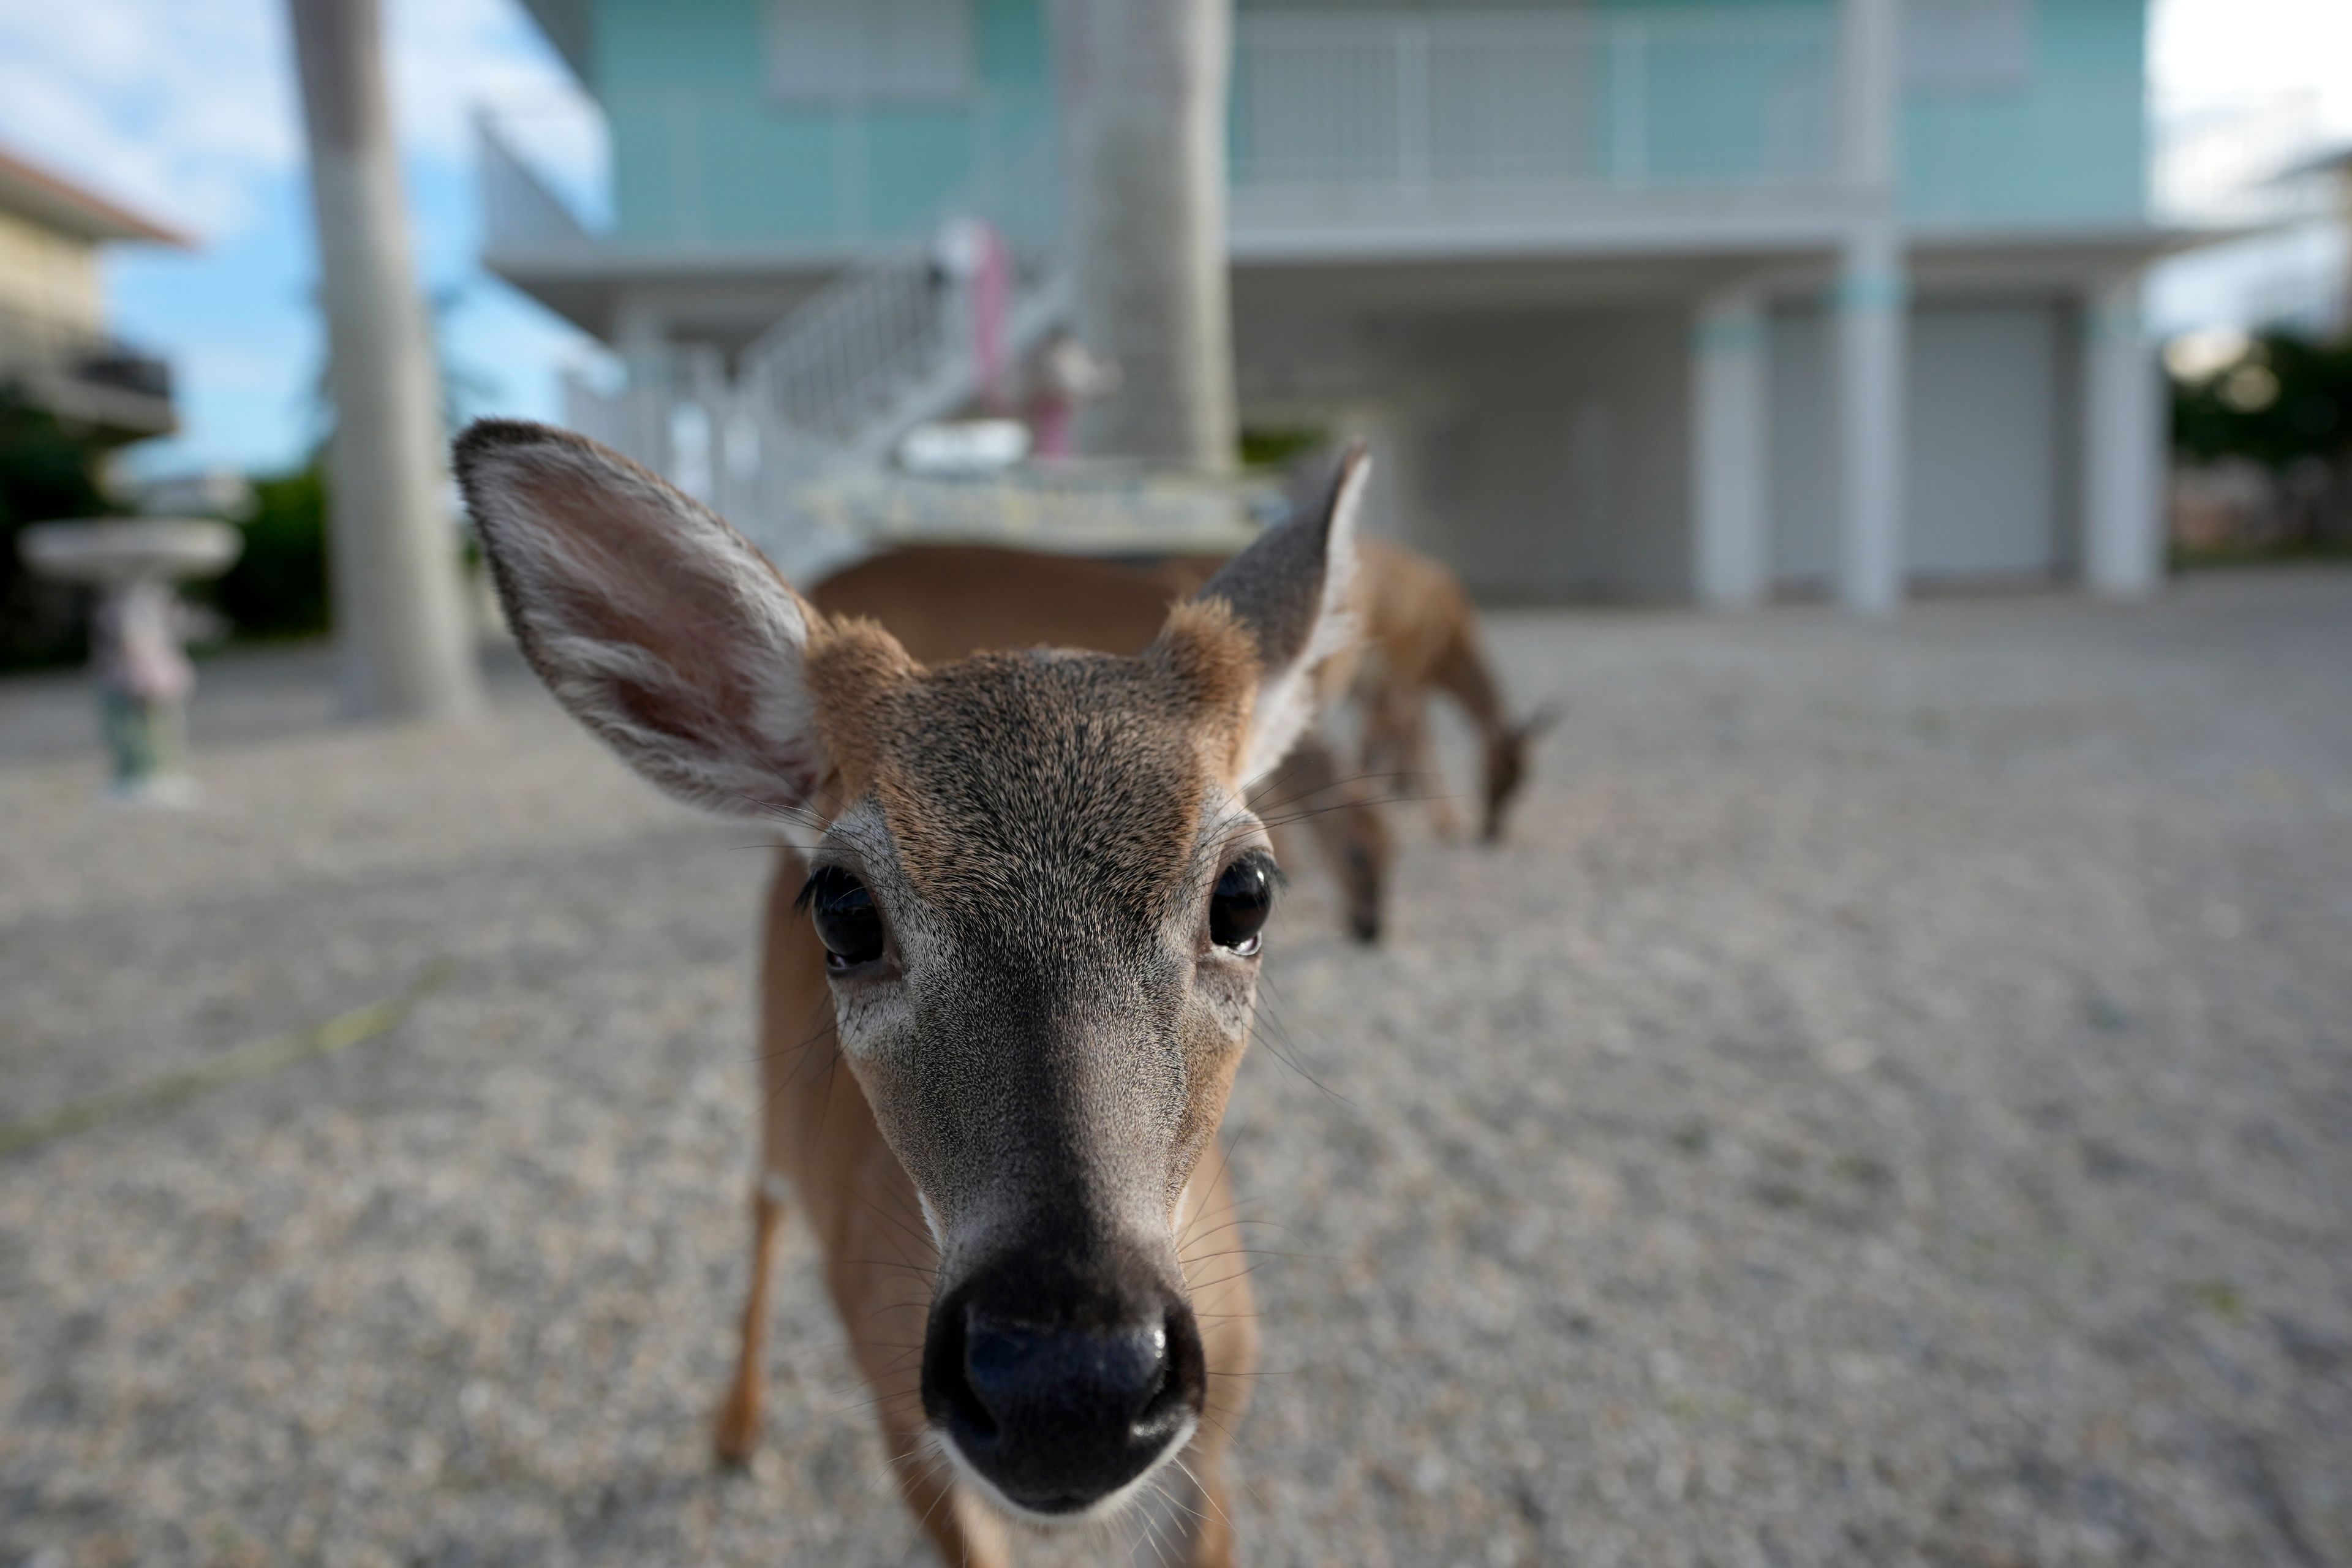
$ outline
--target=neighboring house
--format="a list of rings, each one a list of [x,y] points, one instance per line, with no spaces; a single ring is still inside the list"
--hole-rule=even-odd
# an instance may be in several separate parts
[[[2145,593],[2160,574],[2161,399],[2137,308],[2143,263],[2189,237],[2150,217],[2142,0],[1487,0],[1486,4],[1239,0],[1232,66],[1230,235],[1238,364],[1245,421],[1361,430],[1382,459],[1381,524],[1448,560],[1490,597],[1757,600],[1777,591],[1829,590],[1868,610],[1936,580],[2079,578],[2105,593]],[[618,350],[635,389],[610,403],[581,391],[574,416],[759,521],[789,447],[803,437],[877,458],[907,425],[969,400],[976,384],[938,289],[929,237],[954,213],[984,216],[1014,242],[1014,334],[1031,339],[1060,307],[1050,207],[1055,98],[1045,0],[524,0],[605,111],[611,136],[611,225],[591,234],[486,125],[487,265]]]
[[[2327,185],[2327,216],[2335,225],[2337,268],[2331,296],[2306,313],[2326,335],[2352,338],[2352,145],[2337,146],[2301,161],[2287,171],[2288,176],[2325,181]]]
[[[137,242],[185,246],[186,238],[105,198],[0,153],[0,396],[14,395],[102,444],[112,445],[171,432],[176,427],[169,370],[164,362],[113,341],[107,331],[98,251],[107,243]]]

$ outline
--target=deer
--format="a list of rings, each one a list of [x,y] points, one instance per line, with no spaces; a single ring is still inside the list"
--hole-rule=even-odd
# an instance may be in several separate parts
[[[892,633],[917,661],[929,664],[982,651],[1043,645],[1133,655],[1147,647],[1165,619],[1171,602],[1198,592],[1225,558],[1180,555],[1139,563],[970,543],[905,545],[860,561],[814,584],[807,597],[824,614],[869,617]],[[1317,728],[1307,730],[1281,767],[1253,793],[1251,805],[1267,819],[1278,850],[1290,823],[1310,832],[1340,886],[1346,928],[1359,943],[1378,942],[1392,849],[1380,805],[1358,777],[1347,773]],[[1352,648],[1343,650],[1317,672],[1318,707],[1326,709],[1344,691],[1355,668]]]
[[[1451,797],[1439,784],[1428,753],[1427,710],[1432,693],[1443,691],[1458,704],[1478,731],[1483,752],[1480,838],[1490,845],[1502,838],[1508,808],[1525,781],[1530,743],[1556,722],[1556,711],[1546,705],[1514,725],[1479,637],[1475,610],[1459,578],[1435,560],[1389,541],[1368,538],[1360,542],[1356,608],[1361,621],[1361,654],[1351,687],[1363,713],[1362,768],[1368,775],[1392,777],[1400,793],[1419,792],[1427,803],[1433,825],[1443,837],[1459,837],[1463,824]]]
[[[811,834],[780,851],[761,935],[759,1037],[763,1106],[740,1361],[716,1424],[721,1458],[748,1455],[760,1426],[769,1279],[787,1200],[803,1209],[905,1504],[947,1563],[988,1568],[1010,1563],[1014,1525],[1070,1528],[1117,1517],[1149,1496],[1172,1500],[1194,1568],[1229,1564],[1233,1533],[1223,1461],[1256,1364],[1256,1331],[1244,1269],[1232,1266],[1234,1202],[1217,1134],[1251,1032],[1266,926],[1281,876],[1248,795],[1313,722],[1316,670],[1351,637],[1348,602],[1367,458],[1351,447],[1313,500],[1221,566],[1134,654],[1027,647],[921,663],[882,625],[820,611],[731,526],[663,479],[581,437],[524,421],[488,420],[459,437],[453,462],[500,603],[525,660],[567,711],[643,777],[690,806]]]

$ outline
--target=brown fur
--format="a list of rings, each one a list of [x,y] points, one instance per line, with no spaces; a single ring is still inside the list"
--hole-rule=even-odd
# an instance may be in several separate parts
[[[808,594],[816,608],[837,622],[856,617],[885,628],[913,658],[928,666],[981,651],[1045,646],[1131,655],[1156,644],[1155,656],[1174,661],[1204,706],[1231,708],[1235,739],[1245,727],[1255,658],[1234,635],[1229,611],[1215,603],[1186,603],[1224,562],[1219,557],[1180,556],[1139,565],[978,545],[908,547],[868,559],[824,580]],[[1376,938],[1382,920],[1391,843],[1371,792],[1342,768],[1318,736],[1310,734],[1253,797],[1279,820],[1293,817],[1312,837],[1343,889],[1344,912],[1350,931],[1361,941]],[[1342,658],[1326,677],[1326,698],[1343,693],[1354,660]],[[1288,837],[1287,826],[1276,826],[1277,844]]]
[[[1528,743],[1552,721],[1543,711],[1514,726],[1478,637],[1476,611],[1458,578],[1444,564],[1388,541],[1366,540],[1360,546],[1358,610],[1363,620],[1364,658],[1354,686],[1365,716],[1364,769],[1394,773],[1398,793],[1423,792],[1438,831],[1450,837],[1461,831],[1460,816],[1429,759],[1426,714],[1430,696],[1442,690],[1457,703],[1477,729],[1483,747],[1482,837],[1490,842],[1500,838],[1507,807],[1524,780]]]
[[[900,644],[881,626],[867,620],[824,618],[814,622],[807,659],[808,681],[816,697],[818,723],[835,771],[835,794],[846,800],[864,793],[879,770],[892,710],[922,671]]]

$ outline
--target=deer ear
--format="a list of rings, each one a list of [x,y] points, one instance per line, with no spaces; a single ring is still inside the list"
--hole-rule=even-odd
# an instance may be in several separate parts
[[[490,419],[472,425],[455,445],[455,468],[508,619],[528,661],[564,707],[646,779],[688,804],[730,816],[775,816],[803,805],[826,772],[805,665],[814,613],[749,542],[720,519],[660,479],[595,443],[546,426]]]
[[[1242,784],[1258,781],[1277,767],[1316,716],[1315,672],[1326,659],[1348,647],[1358,633],[1349,598],[1356,565],[1355,525],[1370,464],[1362,442],[1345,449],[1323,482],[1314,487],[1286,520],[1267,531],[1220,569],[1196,595],[1197,600],[1223,600],[1255,645],[1257,689],[1243,753]]]

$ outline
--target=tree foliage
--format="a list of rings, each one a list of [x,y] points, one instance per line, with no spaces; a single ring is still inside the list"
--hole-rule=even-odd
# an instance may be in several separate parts
[[[63,426],[54,416],[15,397],[0,394],[0,669],[68,663],[85,657],[87,632],[87,594],[38,578],[23,563],[17,542],[24,526],[39,521],[100,515],[107,509],[96,477],[103,448]]]
[[[244,549],[234,567],[210,587],[210,597],[243,637],[278,637],[317,635],[330,626],[330,607],[326,532],[327,483],[322,463],[316,457],[299,470],[255,482],[257,510],[243,527]]]
[[[2327,343],[2276,331],[2254,338],[2237,360],[2204,376],[2173,383],[2174,443],[2183,456],[2202,462],[2242,458],[2280,473],[2311,458],[2332,464],[2352,458],[2352,338]]]

